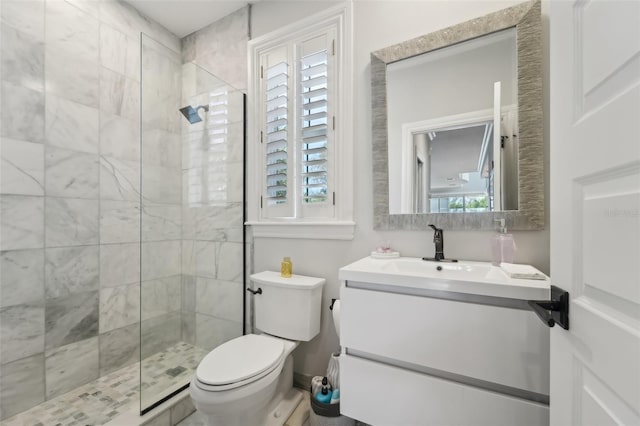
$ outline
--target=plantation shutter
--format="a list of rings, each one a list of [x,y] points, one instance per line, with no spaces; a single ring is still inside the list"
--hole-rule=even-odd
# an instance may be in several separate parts
[[[334,188],[335,174],[333,157],[335,101],[335,77],[333,48],[336,31],[325,31],[268,50],[260,58],[261,70],[261,134],[263,166],[263,188],[261,200],[262,218],[334,218]]]
[[[281,47],[263,55],[261,59],[262,103],[262,116],[263,124],[261,132],[261,141],[263,146],[264,172],[263,193],[261,203],[263,207],[263,217],[290,217],[294,216],[293,179],[295,171],[290,140],[292,132],[289,113],[292,109],[290,90],[291,86],[289,73],[290,65],[289,50],[285,47]]]
[[[334,179],[333,156],[333,117],[335,90],[332,86],[335,80],[333,69],[333,33],[325,33],[319,36],[300,42],[297,47],[297,76],[298,98],[297,111],[299,127],[296,146],[299,169],[298,173],[299,179],[298,183],[301,217],[333,217],[333,183]]]

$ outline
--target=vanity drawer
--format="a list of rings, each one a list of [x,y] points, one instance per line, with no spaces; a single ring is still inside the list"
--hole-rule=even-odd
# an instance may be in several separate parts
[[[341,289],[341,345],[350,353],[364,353],[412,364],[426,369],[414,368],[419,371],[434,370],[433,374],[442,377],[460,376],[464,382],[467,378],[489,382],[489,388],[495,384],[523,390],[544,396],[549,394],[549,331],[531,311],[387,292],[353,288],[344,285]]]
[[[378,426],[460,425],[497,426],[543,426],[549,424],[549,411],[548,406],[476,388],[387,365],[342,354],[340,358],[341,414]]]

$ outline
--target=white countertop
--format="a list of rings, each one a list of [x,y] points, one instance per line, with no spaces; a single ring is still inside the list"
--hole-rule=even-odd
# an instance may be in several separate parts
[[[409,288],[422,289],[505,298],[525,300],[549,300],[551,282],[545,274],[545,280],[515,279],[509,277],[502,269],[487,262],[460,261],[456,263],[425,261],[419,258],[402,257],[393,259],[377,259],[366,257],[339,269],[339,280],[344,281],[377,284]]]

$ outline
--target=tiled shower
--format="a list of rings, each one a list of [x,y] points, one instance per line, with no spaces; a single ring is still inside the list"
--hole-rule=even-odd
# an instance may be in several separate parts
[[[243,93],[207,71],[205,59],[198,65],[185,55],[184,45],[209,36],[216,44],[217,26],[181,40],[128,5],[114,0],[1,0],[1,100],[0,251],[0,419],[9,423],[38,406],[73,396],[75,391],[99,382],[124,377],[136,379],[121,397],[140,405],[141,411],[186,384],[199,359],[214,347],[243,333],[243,137]],[[190,124],[178,110],[186,105],[209,105],[200,123]],[[240,11],[234,19],[244,19],[247,11]]]

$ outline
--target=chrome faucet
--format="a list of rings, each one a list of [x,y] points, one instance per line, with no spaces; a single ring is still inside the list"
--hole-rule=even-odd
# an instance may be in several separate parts
[[[433,241],[435,245],[435,257],[431,258],[427,257],[423,257],[423,260],[429,261],[448,262],[457,262],[457,260],[453,259],[450,260],[445,258],[443,250],[444,244],[443,229],[439,228],[432,224],[428,224],[434,231]]]

